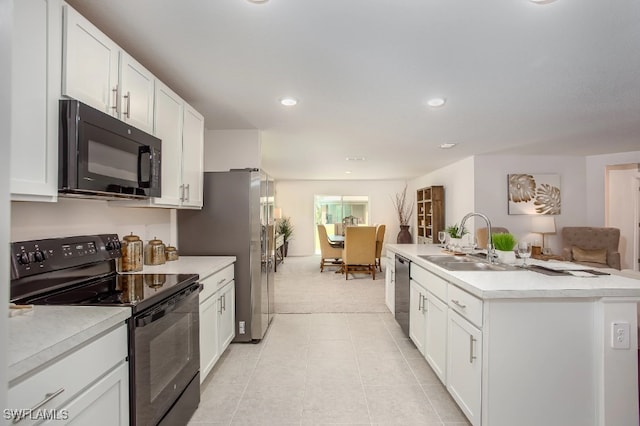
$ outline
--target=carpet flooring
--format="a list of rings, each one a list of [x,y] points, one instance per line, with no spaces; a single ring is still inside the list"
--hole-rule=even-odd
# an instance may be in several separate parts
[[[324,272],[320,272],[320,255],[313,256],[286,257],[283,263],[279,264],[275,276],[275,313],[359,313],[363,312],[378,313],[389,313],[384,301],[385,268],[382,273],[377,271],[375,281],[370,274],[350,273],[347,281],[342,273],[335,273],[339,267],[325,267]]]

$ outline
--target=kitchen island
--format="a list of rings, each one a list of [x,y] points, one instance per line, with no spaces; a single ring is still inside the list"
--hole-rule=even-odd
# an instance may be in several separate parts
[[[638,425],[638,362],[637,313],[640,300],[640,281],[616,275],[605,275],[586,278],[571,276],[551,276],[528,270],[490,271],[449,271],[419,256],[444,254],[439,246],[427,244],[414,245],[390,244],[386,246],[390,255],[399,254],[411,261],[409,299],[410,337],[473,425],[507,426],[514,425]]]

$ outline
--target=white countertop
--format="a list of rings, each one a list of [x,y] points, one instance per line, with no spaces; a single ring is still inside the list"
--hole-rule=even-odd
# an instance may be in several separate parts
[[[67,352],[95,337],[125,322],[131,315],[131,309],[127,307],[55,306],[34,306],[33,310],[25,314],[8,318],[8,342],[7,346],[8,354],[8,381],[10,386],[21,379],[23,375],[45,366]]]
[[[602,297],[640,297],[640,280],[616,275],[605,275],[587,278],[568,276],[551,276],[527,270],[507,271],[449,271],[417,256],[444,254],[438,245],[428,244],[387,244],[386,249],[392,253],[397,253],[426,269],[457,285],[472,294],[483,299],[528,298],[579,298]],[[544,265],[543,261],[529,259],[528,263],[537,263]]]
[[[135,272],[135,274],[179,274],[194,273],[199,275],[201,280],[202,279],[217,272],[236,261],[236,256],[180,256],[178,260],[170,261],[160,265],[144,265],[143,270],[139,272]]]

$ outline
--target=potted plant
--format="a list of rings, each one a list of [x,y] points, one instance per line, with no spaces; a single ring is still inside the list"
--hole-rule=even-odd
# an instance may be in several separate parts
[[[291,218],[285,216],[278,220],[276,231],[278,234],[282,234],[284,239],[283,250],[283,255],[286,257],[288,253],[288,243],[291,238],[292,240],[292,235],[294,231],[294,227],[291,221]]]
[[[503,263],[515,263],[516,258],[515,255],[514,248],[516,244],[516,239],[512,234],[508,233],[493,233],[492,236],[492,243],[495,250],[498,256],[499,261]]]
[[[407,185],[405,185],[403,192],[395,194],[394,206],[398,215],[400,231],[397,237],[397,243],[402,244],[412,243],[412,237],[409,231],[409,221],[413,212],[413,203],[407,201]]]

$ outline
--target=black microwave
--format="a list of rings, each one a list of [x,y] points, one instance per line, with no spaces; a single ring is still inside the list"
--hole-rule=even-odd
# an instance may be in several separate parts
[[[94,197],[118,199],[123,198],[145,198],[161,196],[161,140],[116,118],[76,100],[68,99],[59,101],[59,171],[58,190],[61,195]]]

